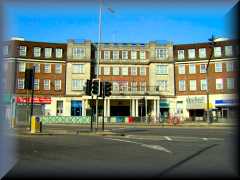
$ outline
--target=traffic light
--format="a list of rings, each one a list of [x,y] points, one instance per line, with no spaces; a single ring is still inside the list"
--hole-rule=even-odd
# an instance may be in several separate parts
[[[113,83],[107,81],[105,82],[104,83],[104,96],[111,96],[112,84]]]
[[[31,90],[33,87],[33,85],[34,81],[33,83],[34,79],[34,70],[31,68],[27,68],[25,71],[25,76],[24,89],[25,89]]]
[[[92,95],[96,95],[99,96],[100,94],[100,81],[97,79],[93,79],[92,82]]]
[[[91,80],[87,80],[86,83],[86,85],[85,94],[91,96],[92,86],[92,81]]]

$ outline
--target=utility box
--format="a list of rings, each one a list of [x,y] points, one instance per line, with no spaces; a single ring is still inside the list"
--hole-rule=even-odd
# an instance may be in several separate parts
[[[40,117],[34,116],[32,116],[31,119],[31,133],[37,133],[41,132],[41,126]]]

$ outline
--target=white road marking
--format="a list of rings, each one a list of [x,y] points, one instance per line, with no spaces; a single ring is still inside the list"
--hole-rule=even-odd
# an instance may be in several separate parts
[[[207,141],[209,139],[207,138],[203,138],[204,141]]]
[[[146,147],[152,149],[162,151],[169,153],[173,153],[171,151],[165,148],[160,145],[150,145],[142,143],[140,143],[132,141],[125,140],[112,138],[104,138],[107,139],[115,141],[118,141],[130,143],[141,145],[142,147]]]
[[[172,141],[172,139],[170,137],[166,136],[164,136],[166,140],[167,138],[168,141]]]

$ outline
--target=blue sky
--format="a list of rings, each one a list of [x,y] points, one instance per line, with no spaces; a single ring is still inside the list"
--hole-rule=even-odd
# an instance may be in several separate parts
[[[120,1],[114,0],[104,0],[104,4],[102,20],[102,41],[107,42],[116,42],[145,43],[152,40],[169,40],[176,44],[198,42],[206,42],[212,34],[224,37],[231,37],[229,31],[226,27],[226,20],[225,16],[237,2],[237,0],[202,0],[201,2],[188,0],[178,1],[174,0],[162,1],[152,0],[140,1],[134,0],[128,1],[124,0]],[[11,37],[22,37],[29,41],[65,42],[69,39],[89,39],[95,42],[98,40],[98,28],[99,0],[81,1],[74,0],[62,1],[51,0],[45,1],[26,1],[9,0],[3,3],[5,40]],[[108,7],[114,10],[114,14],[107,10]]]

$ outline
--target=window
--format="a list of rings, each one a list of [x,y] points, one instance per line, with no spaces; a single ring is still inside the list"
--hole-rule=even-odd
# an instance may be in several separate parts
[[[185,91],[186,87],[185,89],[185,80],[179,80],[179,91]]]
[[[179,64],[178,67],[178,73],[181,74],[185,74],[185,64]]]
[[[85,49],[83,48],[78,48],[80,47],[76,48],[73,48],[73,57],[76,58],[81,58],[85,57]],[[97,56],[97,53],[96,54]]]
[[[44,72],[47,73],[51,73],[51,64],[45,64],[44,67]]]
[[[56,48],[55,51],[56,58],[62,58],[63,53],[63,49],[60,48]]]
[[[39,90],[39,79],[34,79],[34,90]]]
[[[119,58],[119,51],[113,51],[113,60],[118,60]]]
[[[17,88],[20,89],[24,89],[24,79],[19,78],[17,81]]]
[[[189,83],[190,87],[190,91],[195,91],[196,89],[196,80],[190,80],[190,85]]]
[[[84,64],[73,64],[72,67],[72,73],[73,73],[76,74],[74,73],[83,74],[84,72]]]
[[[227,89],[234,89],[234,78],[227,78]]]
[[[137,51],[131,51],[131,58],[132,60],[136,60],[137,58]]]
[[[221,57],[221,47],[214,47],[214,57]]]
[[[110,58],[110,51],[104,51],[104,60],[109,60]]]
[[[48,58],[52,57],[52,48],[45,48],[45,58]]]
[[[168,81],[166,80],[158,80],[156,83],[159,89],[159,91],[167,91],[168,89]]]
[[[146,82],[140,82],[140,91],[145,92],[146,90]]]
[[[40,64],[34,64],[35,69],[35,73],[40,73]]]
[[[55,64],[55,73],[62,73],[62,64],[61,64],[57,63],[59,64]]]
[[[119,75],[119,67],[114,67],[112,68],[113,72],[113,75]]]
[[[127,60],[128,58],[128,51],[122,51],[122,59]]]
[[[216,79],[216,90],[220,90],[223,89],[223,79]]]
[[[72,82],[72,90],[83,90],[83,84],[84,84],[83,80],[77,79],[73,79]]]
[[[201,88],[201,90],[207,90],[207,83],[206,79],[202,79],[200,82]]]
[[[222,72],[222,63],[215,63],[215,72]]]
[[[195,74],[196,72],[196,68],[195,64],[189,64],[189,74]]]
[[[121,69],[122,73],[121,71],[122,75],[128,75],[128,67],[122,67]]]
[[[156,68],[156,74],[160,75],[164,75],[168,74],[168,65],[157,65]]]
[[[117,81],[113,81],[112,86],[113,86],[113,90],[114,92],[118,92],[119,90],[119,85]]]
[[[234,68],[234,65],[233,67],[234,63],[232,62],[226,62],[226,72],[233,72]]]
[[[176,51],[178,52],[178,58],[179,60],[183,60],[185,58],[184,54],[184,50],[180,50]]]
[[[168,58],[168,49],[166,48],[157,48],[155,51],[156,55],[156,59],[164,59]]]
[[[5,56],[9,55],[9,46],[7,45],[6,44],[3,48],[3,55]]]
[[[146,67],[140,67],[140,75],[145,76],[146,74]]]
[[[41,48],[39,47],[34,47],[33,49],[34,53],[34,57],[40,57],[41,55]]]
[[[225,46],[225,56],[232,56],[233,55],[233,51],[232,46]]]
[[[145,60],[146,59],[146,55],[145,51],[140,51],[140,60]]]
[[[206,58],[206,48],[199,48],[199,58]]]
[[[195,57],[195,49],[188,49],[188,58],[190,59],[194,59]]]
[[[123,81],[119,82],[119,87],[120,91],[127,92],[128,90],[128,82],[126,81]]]
[[[206,73],[207,64],[200,64],[200,73]]]
[[[56,90],[61,90],[61,80],[55,80],[55,84],[54,82],[55,86],[55,90],[58,91]]]
[[[44,80],[44,90],[50,90],[50,80]]]
[[[19,55],[22,56],[26,56],[27,47],[25,46],[19,46]]]
[[[25,72],[26,64],[23,62],[19,62],[18,65],[18,72]]]
[[[131,82],[131,90],[132,92],[136,92],[137,90],[137,82]]]
[[[137,67],[131,67],[131,75],[137,75]]]
[[[104,67],[104,75],[110,75],[110,67]]]

